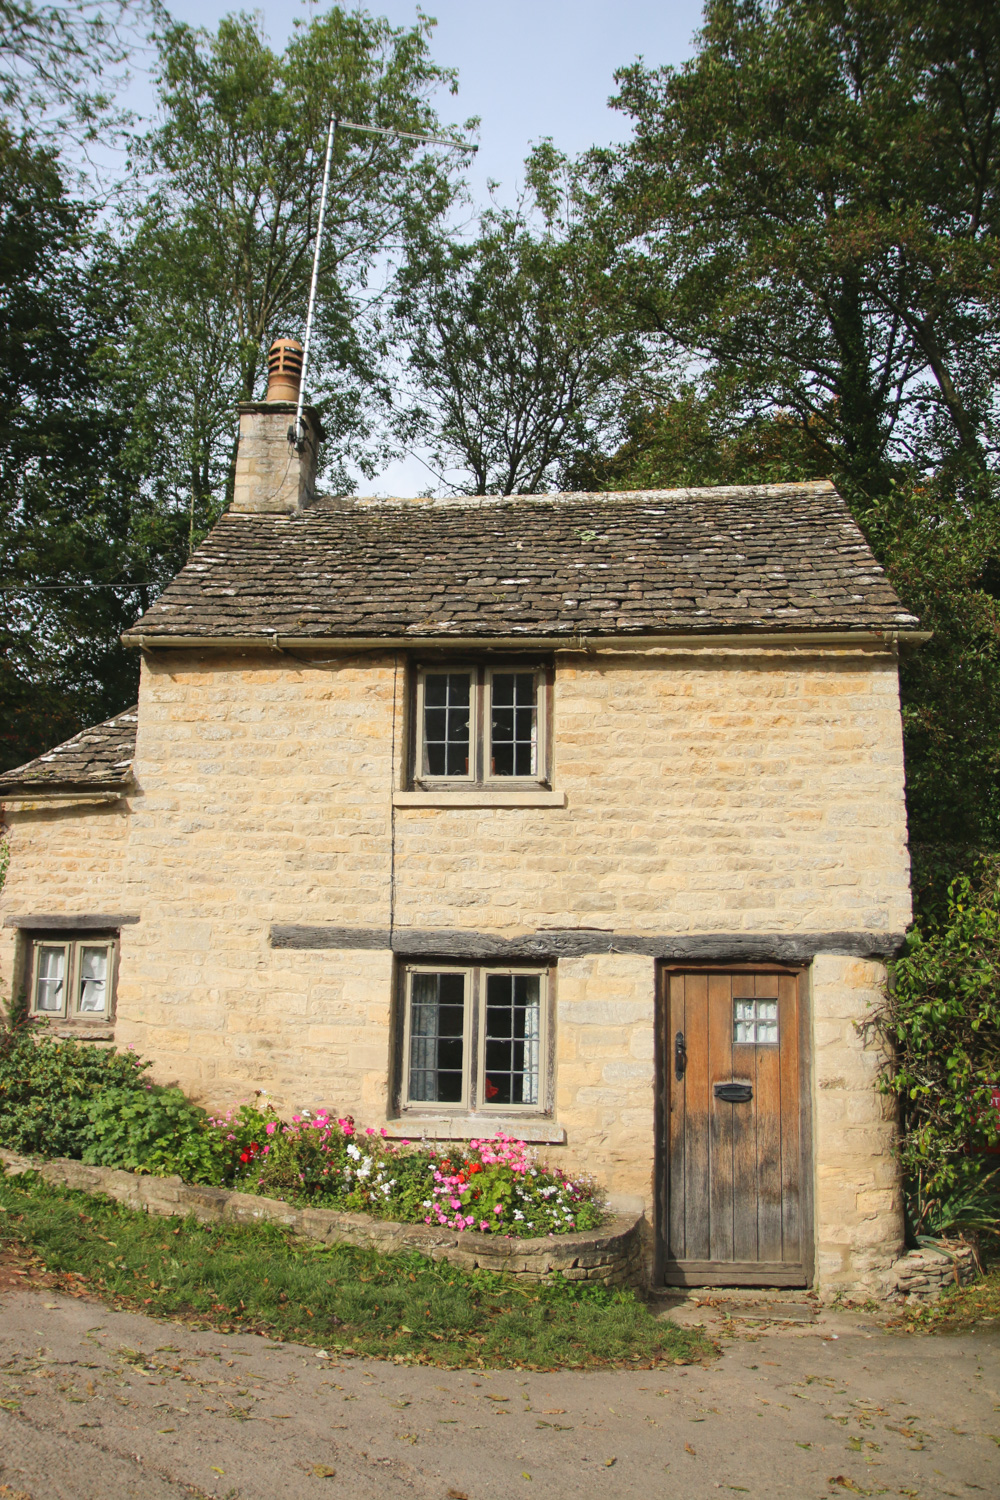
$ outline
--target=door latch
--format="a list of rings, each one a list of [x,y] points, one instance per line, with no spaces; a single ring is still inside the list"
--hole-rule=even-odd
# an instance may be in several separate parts
[[[675,1076],[678,1081],[682,1079],[685,1073],[687,1058],[685,1039],[683,1031],[678,1031],[675,1036],[674,1051]]]

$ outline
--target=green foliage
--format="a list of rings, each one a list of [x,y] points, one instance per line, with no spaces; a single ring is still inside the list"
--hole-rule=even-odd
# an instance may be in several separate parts
[[[99,1090],[88,1104],[89,1133],[82,1157],[84,1162],[159,1175],[178,1174],[188,1182],[217,1184],[222,1181],[229,1154],[217,1133],[209,1129],[206,1111],[191,1103],[178,1088],[150,1087],[144,1090],[111,1087]]]
[[[83,1274],[92,1289],[116,1305],[182,1317],[230,1331],[253,1331],[341,1352],[453,1367],[599,1368],[619,1364],[635,1367],[692,1362],[712,1353],[701,1334],[656,1318],[632,1292],[569,1284],[523,1287],[516,1278],[479,1271],[469,1272],[413,1254],[386,1256],[344,1245],[316,1249],[298,1244],[275,1225],[202,1227],[189,1220],[155,1218],[94,1197],[48,1187],[31,1176],[0,1176],[0,1242],[13,1237],[34,1247],[51,1270]]]
[[[283,53],[271,49],[256,18],[244,13],[223,19],[215,33],[171,23],[159,36],[159,122],[132,142],[132,155],[147,189],[137,203],[124,205],[107,251],[131,293],[127,333],[112,378],[129,410],[146,480],[164,509],[186,516],[191,544],[203,536],[231,494],[238,402],[261,398],[268,345],[277,334],[303,333],[329,117],[440,135],[444,130],[430,102],[440,86],[454,86],[453,74],[432,62],[427,45],[434,23],[421,15],[413,26],[396,27],[363,11],[333,7],[298,23]],[[341,492],[352,485],[340,463],[347,454],[365,464],[379,446],[372,427],[383,397],[384,306],[405,241],[449,207],[461,154],[343,129],[336,135],[310,359],[309,398],[319,409],[329,441],[324,451],[330,480]],[[386,289],[380,296],[369,283],[376,264]]]
[[[49,1038],[36,1022],[22,1022],[0,1029],[0,1143],[11,1150],[50,1157],[63,1156],[80,1158],[91,1135],[90,1107],[94,1098],[109,1089],[120,1095],[145,1095],[146,1087],[142,1075],[146,1065],[132,1055],[76,1041],[60,1041]]]
[[[978,0],[898,0],[709,0],[695,57],[681,68],[632,65],[619,71],[617,106],[634,122],[634,139],[617,149],[590,154],[578,191],[599,236],[619,246],[610,292],[623,311],[698,377],[703,387],[736,403],[749,423],[783,410],[859,493],[877,495],[887,480],[887,461],[980,468],[995,451],[1000,344],[996,266],[1000,200],[1000,21],[995,8]]]
[[[965,1231],[981,1233],[1000,1229],[1000,1198],[996,1184],[996,1158],[984,1153],[1000,1146],[996,1108],[991,1105],[991,1089],[1000,1084],[1000,864],[995,858],[981,865],[974,879],[963,875],[951,883],[946,914],[938,921],[932,915],[910,933],[876,1024],[893,1051],[882,1080],[884,1091],[898,1099],[905,1131],[901,1148],[912,1226],[916,1233]]]
[[[98,722],[135,701],[139,662],[118,640],[178,559],[128,463],[126,420],[110,398],[98,368],[121,339],[123,312],[121,288],[109,285],[93,253],[93,210],[69,193],[61,165],[50,151],[11,136],[0,123],[0,766],[17,765],[88,724]]]
[[[534,493],[547,488],[571,458],[594,451],[601,439],[618,430],[623,389],[640,362],[639,340],[614,325],[605,305],[597,243],[555,222],[536,234],[520,210],[494,210],[481,217],[477,237],[467,242],[427,235],[413,248],[395,308],[396,336],[407,351],[412,396],[396,423],[403,441],[425,443],[449,488],[471,493]],[[457,470],[468,472],[469,480],[447,478]]]

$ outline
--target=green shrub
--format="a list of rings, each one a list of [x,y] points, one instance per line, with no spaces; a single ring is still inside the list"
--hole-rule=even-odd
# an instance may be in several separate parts
[[[88,1043],[52,1039],[38,1023],[17,1021],[0,1029],[0,1145],[24,1153],[79,1158],[89,1138],[91,1127],[88,1110],[91,1101],[101,1090],[112,1088],[123,1094],[146,1094],[143,1072],[148,1066],[132,1054],[107,1050]]]
[[[214,1184],[222,1182],[230,1155],[218,1133],[209,1127],[207,1112],[190,1102],[179,1088],[152,1087],[138,1091],[122,1088],[105,1088],[94,1094],[88,1104],[89,1138],[81,1157],[86,1163],[162,1175],[178,1174],[187,1181]]]
[[[996,1180],[998,1136],[996,1110],[991,1103],[992,1086],[1000,1084],[1000,861],[982,861],[973,876],[961,875],[949,886],[946,910],[938,917],[928,913],[909,935],[876,1023],[891,1047],[892,1057],[883,1074],[882,1087],[899,1100],[904,1131],[901,1148],[911,1230],[918,1234],[966,1233],[983,1237],[1000,1231],[1000,1201]]]

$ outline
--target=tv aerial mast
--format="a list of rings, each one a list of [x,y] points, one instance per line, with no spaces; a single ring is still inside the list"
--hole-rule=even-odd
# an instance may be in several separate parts
[[[472,154],[478,151],[478,145],[466,142],[388,127],[382,127],[344,120],[332,115],[329,124],[314,251],[303,348],[302,367],[294,426],[289,430],[289,438],[296,448],[301,448],[304,441],[302,418],[315,305],[322,242],[328,195],[333,148],[338,130],[350,130],[364,133],[445,146]]]

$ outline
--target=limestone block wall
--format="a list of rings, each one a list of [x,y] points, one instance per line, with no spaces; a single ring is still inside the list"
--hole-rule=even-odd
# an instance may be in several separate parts
[[[591,926],[654,933],[904,930],[910,911],[897,672],[891,655],[832,652],[805,656],[778,653],[586,657],[560,653],[555,676],[553,786],[567,795],[566,809],[400,808],[396,816],[397,925],[525,931],[538,926]]]
[[[829,955],[817,955],[811,969],[813,1025],[813,1121],[816,1269],[818,1285],[831,1296],[840,1290],[883,1292],[889,1285],[890,1266],[903,1252],[903,1209],[899,1167],[892,1150],[896,1132],[894,1103],[876,1090],[881,1053],[874,1038],[865,1043],[857,1028],[878,1002],[885,975],[883,964]]]
[[[221,1105],[265,1088],[284,1106],[321,1103],[372,1117],[385,1111],[392,959],[387,952],[287,953],[269,947],[271,922],[325,921],[350,926],[385,925],[388,913],[394,662],[362,658],[314,667],[266,658],[211,657],[198,662],[180,653],[144,663],[135,775],[140,787],[130,833],[129,898],[141,905],[142,921],[129,935],[129,961],[119,980],[118,1036],[156,1060],[157,1076],[177,1081],[199,1098]]]
[[[4,826],[10,844],[10,861],[0,900],[0,915],[118,913],[124,910],[130,805],[126,799],[107,803],[75,803],[55,809],[38,804],[24,810],[5,809]],[[10,1000],[14,986],[21,984],[17,930],[0,925],[0,1001]]]
[[[607,1185],[613,1206],[619,1212],[642,1212],[651,1208],[655,1061],[654,1056],[656,971],[652,959],[626,955],[601,955],[560,961],[557,976],[555,1117],[567,1130],[567,1153],[575,1169],[589,1172]]]
[[[832,651],[558,656],[553,699],[553,787],[566,795],[566,807],[392,807],[392,791],[406,786],[407,677],[403,652],[300,660],[289,653],[158,651],[143,661],[134,792],[126,805],[11,815],[13,858],[0,912],[104,909],[139,913],[140,923],[123,930],[116,1038],[155,1060],[155,1075],[218,1107],[265,1089],[280,1107],[327,1105],[378,1123],[388,1107],[393,961],[385,947],[300,951],[270,947],[271,924],[312,924],[393,932],[404,954],[406,929],[475,932],[507,938],[549,927],[608,929],[627,934],[902,932],[910,918],[897,669],[890,653]],[[555,977],[555,1116],[567,1139],[545,1153],[599,1177],[621,1211],[652,1210],[655,964],[648,956],[606,954],[559,960]],[[821,955],[813,966],[815,1193],[819,1276],[830,1287],[881,1271],[899,1232],[899,1194],[890,1154],[893,1126],[874,1090],[875,1058],[863,1050],[853,1025],[879,984],[879,965]],[[10,978],[14,933],[0,928],[0,974]]]

